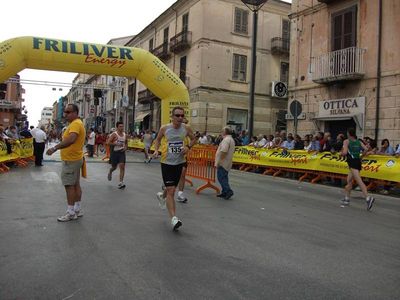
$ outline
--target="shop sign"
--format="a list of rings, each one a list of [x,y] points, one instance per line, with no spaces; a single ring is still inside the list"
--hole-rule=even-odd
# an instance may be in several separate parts
[[[325,117],[330,118],[334,117],[353,116],[360,114],[364,114],[365,110],[365,97],[359,97],[355,98],[348,98],[342,99],[324,100],[319,102],[319,113],[318,117],[320,118]]]

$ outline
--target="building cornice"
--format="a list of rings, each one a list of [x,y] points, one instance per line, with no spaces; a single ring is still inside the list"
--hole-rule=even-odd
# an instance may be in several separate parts
[[[321,3],[310,7],[308,7],[305,9],[294,12],[293,11],[290,15],[289,13],[289,18],[292,19],[296,18],[300,16],[305,16],[319,11],[326,7],[326,4]],[[293,5],[292,8],[294,8]]]

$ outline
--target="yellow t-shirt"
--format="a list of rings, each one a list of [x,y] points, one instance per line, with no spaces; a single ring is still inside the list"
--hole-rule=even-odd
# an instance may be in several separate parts
[[[86,132],[82,122],[80,119],[76,119],[72,121],[66,129],[63,135],[63,140],[68,137],[70,133],[76,133],[78,136],[76,140],[73,144],[66,148],[60,149],[61,155],[61,159],[64,161],[74,161],[79,160],[83,158],[83,148],[85,140]]]

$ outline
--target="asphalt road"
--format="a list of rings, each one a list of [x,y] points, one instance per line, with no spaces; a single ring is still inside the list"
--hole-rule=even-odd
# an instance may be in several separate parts
[[[65,212],[65,193],[59,178],[60,162],[48,162],[41,168],[12,169],[9,173],[0,175],[0,299],[400,299],[400,199],[379,196],[371,212],[367,212],[364,201],[357,191],[349,208],[340,208],[341,189],[234,171],[230,176],[235,195],[228,201],[217,198],[211,189],[196,195],[192,187],[187,188],[186,193],[190,201],[186,204],[177,204],[177,214],[184,222],[179,232],[172,232],[166,212],[159,209],[155,195],[161,185],[160,167],[158,163],[145,164],[141,162],[142,155],[134,154],[127,165],[126,190],[117,190],[117,175],[111,183],[106,180],[107,163],[88,162],[88,179],[82,181],[85,216],[77,221],[59,224],[55,218]],[[201,183],[195,180],[195,187]]]

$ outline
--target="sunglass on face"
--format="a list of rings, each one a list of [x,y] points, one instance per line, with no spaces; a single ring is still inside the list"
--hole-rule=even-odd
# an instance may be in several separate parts
[[[180,118],[184,118],[184,114],[174,114],[175,117]]]
[[[68,114],[74,112],[72,111],[64,111],[64,114]]]

